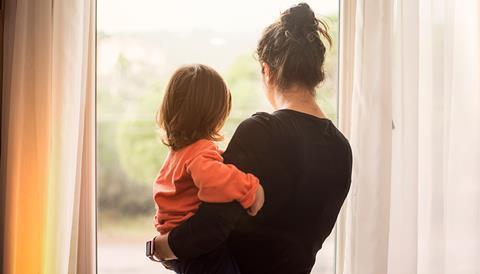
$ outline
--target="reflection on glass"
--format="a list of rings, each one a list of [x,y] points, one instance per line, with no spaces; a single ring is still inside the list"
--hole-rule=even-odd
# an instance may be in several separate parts
[[[98,175],[97,179],[98,195],[98,269],[100,274],[171,273],[158,264],[148,261],[144,256],[144,241],[156,234],[153,225],[154,204],[152,200],[152,184],[168,150],[159,140],[154,121],[154,113],[162,98],[164,85],[175,68],[185,63],[205,63],[217,69],[226,80],[232,92],[233,102],[232,112],[224,128],[226,139],[221,145],[225,147],[239,122],[258,111],[271,111],[263,95],[259,65],[253,54],[262,30],[276,19],[281,11],[296,3],[292,1],[166,1],[140,0],[135,2],[123,0],[98,0],[98,42],[97,113]],[[337,43],[329,50],[326,64],[327,80],[319,87],[318,100],[329,117],[335,122],[337,115]],[[309,3],[315,11],[329,22],[332,36],[337,42],[338,0],[329,0]],[[333,233],[318,254],[313,273],[334,273],[334,237]]]

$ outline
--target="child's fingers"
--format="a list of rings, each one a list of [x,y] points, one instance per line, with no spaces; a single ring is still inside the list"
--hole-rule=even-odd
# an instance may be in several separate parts
[[[247,213],[251,216],[255,216],[258,212],[259,211],[252,208],[249,208],[247,211]]]

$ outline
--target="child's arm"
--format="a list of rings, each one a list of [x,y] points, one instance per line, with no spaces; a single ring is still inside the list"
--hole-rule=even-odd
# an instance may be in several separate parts
[[[232,165],[223,163],[223,159],[217,149],[212,145],[213,147],[205,148],[188,163],[186,167],[195,184],[199,189],[198,195],[199,199],[205,202],[215,202],[213,203],[237,201],[245,208],[249,208],[255,201],[257,189],[259,188],[259,180],[254,175],[244,173]]]

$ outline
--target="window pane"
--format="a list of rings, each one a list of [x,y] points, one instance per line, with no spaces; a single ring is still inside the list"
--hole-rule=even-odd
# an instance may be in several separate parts
[[[154,114],[162,98],[164,86],[173,70],[182,64],[193,63],[205,63],[217,69],[226,80],[232,92],[233,109],[224,129],[226,140],[220,145],[225,147],[239,122],[258,111],[272,111],[263,96],[259,65],[253,54],[262,30],[276,19],[281,11],[296,3],[295,1],[218,1],[98,0],[98,74],[97,78],[98,178],[98,268],[100,274],[139,273],[173,273],[163,269],[161,265],[148,261],[144,255],[144,241],[156,234],[153,225],[154,206],[152,198],[152,183],[167,153],[167,148],[160,143],[154,121]],[[326,67],[328,80],[319,88],[318,100],[329,117],[335,122],[337,115],[337,52],[335,44],[328,53]],[[326,0],[310,4],[318,16],[323,15],[330,25],[333,38],[337,41],[338,0]],[[332,235],[317,256],[317,262],[312,273],[334,273],[334,243]]]

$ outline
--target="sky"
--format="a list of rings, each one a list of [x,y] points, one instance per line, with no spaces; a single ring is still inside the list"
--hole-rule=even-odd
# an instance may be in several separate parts
[[[97,0],[98,14],[98,30],[108,33],[129,32],[180,31],[189,31],[201,29],[211,30],[219,32],[248,32],[262,29],[274,21],[282,11],[300,1],[276,0],[195,0],[182,1],[178,0],[169,1],[155,0]],[[308,2],[318,16],[327,16],[338,12],[338,0],[319,0]]]

